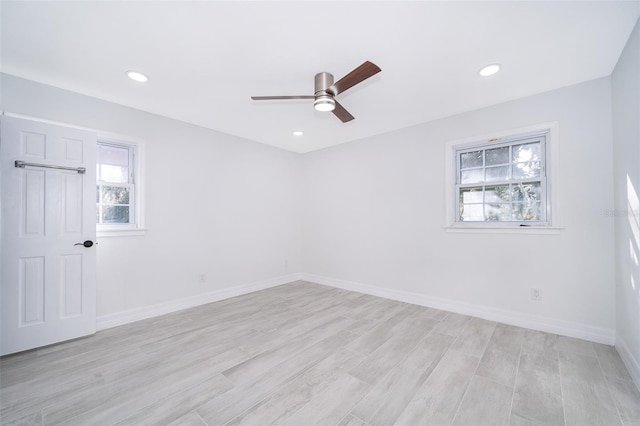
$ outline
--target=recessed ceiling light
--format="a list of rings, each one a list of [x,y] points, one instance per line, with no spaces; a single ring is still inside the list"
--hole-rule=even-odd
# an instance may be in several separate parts
[[[127,76],[131,79],[137,82],[146,82],[150,79],[147,76],[139,72],[135,71],[127,71]]]
[[[291,133],[295,136],[302,136],[304,133],[301,131],[294,131]]]
[[[495,74],[499,71],[501,67],[500,64],[490,64],[480,69],[479,74],[484,77],[487,77]]]

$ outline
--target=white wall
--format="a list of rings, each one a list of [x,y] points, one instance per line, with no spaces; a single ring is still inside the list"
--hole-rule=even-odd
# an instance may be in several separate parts
[[[414,298],[415,302],[446,301],[451,309],[492,314],[506,322],[521,316],[527,325],[613,343],[615,312],[613,218],[605,213],[613,208],[613,173],[610,81],[609,77],[300,156],[224,134],[5,75],[2,79],[2,107],[7,111],[139,137],[147,141],[146,200],[148,234],[142,237],[102,238],[98,247],[98,309],[101,316],[179,299],[303,271],[307,277],[344,284],[350,282]],[[445,232],[444,158],[447,141],[554,121],[559,122],[560,148],[560,205],[564,228],[559,235],[511,235],[455,234]],[[542,302],[530,301],[530,287],[542,288]],[[197,282],[201,272],[209,276],[206,285]]]
[[[605,214],[613,205],[613,186],[610,78],[598,80],[420,125],[304,155],[303,232],[303,270],[309,278],[363,288],[375,286],[409,299],[435,301],[467,312],[484,313],[507,322],[525,314],[534,322],[529,325],[613,343],[615,323],[613,219]],[[445,142],[553,121],[559,122],[560,148],[560,205],[565,229],[558,235],[499,235],[446,233],[445,228]],[[542,302],[529,299],[531,287],[542,288]]]
[[[102,316],[191,297],[280,277],[300,270],[300,164],[299,155],[159,116],[2,74],[2,108],[6,111],[140,138],[146,141],[146,226],[149,230],[145,236],[98,238],[98,316]],[[207,274],[207,283],[199,283],[200,273]]]
[[[634,377],[636,383],[640,388],[640,268],[639,264],[640,254],[640,174],[640,22],[635,28],[620,58],[612,76],[614,160],[615,208],[616,268],[616,299],[617,303],[616,344]]]

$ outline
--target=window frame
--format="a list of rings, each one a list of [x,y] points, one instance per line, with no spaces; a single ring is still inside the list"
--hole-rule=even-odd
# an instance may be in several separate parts
[[[108,182],[103,182],[98,180],[98,175],[96,178],[96,189],[98,185],[115,186],[126,186],[130,188],[130,197],[129,201],[130,211],[130,223],[125,224],[121,223],[96,223],[97,237],[128,236],[144,235],[146,230],[144,227],[143,204],[143,178],[142,171],[143,165],[144,143],[139,140],[135,140],[131,138],[124,138],[98,134],[97,141],[97,145],[103,145],[121,147],[125,147],[129,149],[129,177],[130,183],[126,184],[115,184]],[[98,158],[96,158],[96,166],[98,163]]]
[[[547,219],[549,215],[547,197],[546,158],[546,146],[547,132],[525,137],[503,138],[494,142],[457,148],[455,152],[456,160],[456,213],[456,221],[462,223],[482,223],[495,222],[495,224],[508,224],[514,226],[536,226],[549,224]],[[535,221],[524,220],[494,221],[485,220],[477,221],[470,220],[466,221],[460,220],[461,205],[460,200],[460,190],[467,188],[475,188],[482,187],[484,195],[486,188],[516,184],[536,183],[540,182],[540,204],[541,220]],[[463,171],[460,161],[460,156],[465,153],[509,147],[509,163],[486,166],[486,155],[483,154],[483,163],[481,167],[470,168],[486,172],[487,169],[508,166],[511,171],[514,164],[512,160],[512,146],[540,142],[540,176],[535,178],[514,179],[510,177],[504,180],[488,181],[482,181],[467,183],[461,183],[461,175]],[[484,200],[480,203],[483,207],[490,203]],[[513,205],[511,199],[508,204]]]
[[[529,127],[496,132],[492,134],[450,141],[445,144],[446,160],[445,197],[446,215],[445,230],[449,232],[496,233],[558,234],[561,229],[559,216],[557,170],[559,149],[558,124],[554,122],[541,124]],[[465,151],[481,150],[508,145],[517,145],[525,141],[544,136],[544,148],[541,152],[543,158],[540,166],[545,168],[539,179],[528,179],[541,182],[541,199],[546,217],[545,221],[461,221],[459,217],[460,208],[459,191],[461,187],[471,187],[499,185],[502,181],[496,182],[483,182],[471,184],[459,184],[459,153]]]

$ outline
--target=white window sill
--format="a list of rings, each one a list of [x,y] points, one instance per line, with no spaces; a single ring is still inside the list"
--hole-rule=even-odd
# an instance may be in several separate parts
[[[474,225],[456,226],[451,225],[443,227],[447,233],[464,233],[487,234],[498,234],[541,235],[560,235],[561,231],[565,229],[564,227],[536,226],[491,226],[481,225],[472,226]]]
[[[108,230],[102,229],[96,231],[96,237],[127,237],[140,236],[144,236],[149,229],[143,228],[130,228],[128,229],[106,229]]]

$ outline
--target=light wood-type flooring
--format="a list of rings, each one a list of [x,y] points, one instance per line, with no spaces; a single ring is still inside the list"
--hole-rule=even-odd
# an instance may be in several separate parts
[[[605,425],[640,425],[640,396],[614,347],[579,340],[304,282],[297,282],[99,332],[94,336],[2,358],[0,362],[1,424],[130,425],[353,425]]]

